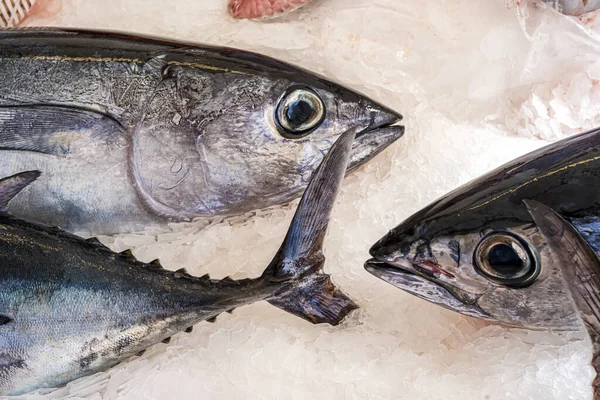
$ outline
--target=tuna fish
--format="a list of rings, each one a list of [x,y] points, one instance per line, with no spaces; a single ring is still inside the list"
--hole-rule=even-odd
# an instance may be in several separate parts
[[[147,226],[202,217],[237,215],[290,201],[299,196],[334,141],[349,128],[369,128],[356,137],[349,170],[355,169],[403,135],[403,127],[394,125],[402,116],[358,94],[292,65],[245,51],[139,38],[117,34],[54,30],[0,31],[0,176],[9,176],[26,170],[41,170],[43,174],[37,183],[27,188],[11,202],[9,209],[13,215],[61,227],[72,232],[91,234],[110,234],[140,230]]]
[[[314,323],[338,324],[356,305],[336,287],[322,270],[324,259],[322,246],[331,210],[346,170],[356,130],[350,130],[339,138],[328,153],[304,194],[283,244],[260,278],[235,281],[229,278],[217,281],[206,276],[199,278],[191,276],[184,270],[174,272],[162,269],[158,261],[147,264],[135,260],[130,252],[114,253],[96,240],[85,240],[61,230],[23,221],[6,213],[6,205],[18,193],[40,176],[38,171],[24,172],[0,181],[0,246],[0,395],[25,393],[39,388],[59,386],[79,377],[102,371],[158,342],[163,341],[203,320],[212,320],[219,314],[253,302],[265,300],[282,309]]]
[[[393,285],[424,299],[467,315],[522,328],[568,330],[577,329],[583,319],[594,344],[594,367],[600,372],[600,215],[600,128],[552,144],[513,161],[454,191],[407,219],[371,248],[373,258],[364,265],[368,271]],[[600,399],[600,377],[594,381],[595,399]]]

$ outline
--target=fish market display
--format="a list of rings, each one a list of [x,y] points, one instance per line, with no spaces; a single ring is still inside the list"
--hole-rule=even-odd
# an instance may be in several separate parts
[[[234,18],[243,19],[248,19],[271,18],[280,16],[292,11],[312,1],[313,0],[229,0],[229,10]]]
[[[303,70],[267,57],[239,50],[201,46],[104,33],[50,30],[0,32],[0,176],[9,176],[26,170],[41,170],[41,178],[12,201],[9,210],[13,215],[59,226],[70,231],[103,234],[136,231],[150,225],[163,225],[170,221],[184,221],[203,216],[235,215],[289,201],[298,196],[332,144],[342,132],[355,127],[370,128],[356,136],[349,169],[358,167],[404,134],[402,126],[391,126],[401,119],[400,115],[362,96]]]
[[[5,213],[0,216],[0,346],[0,394],[15,394],[28,392],[43,387],[55,387],[82,376],[101,371],[201,321],[214,319],[219,314],[250,303],[263,300],[311,322],[337,324],[347,313],[356,308],[355,304],[332,284],[328,275],[322,272],[324,261],[322,246],[331,210],[345,173],[355,133],[352,129],[340,137],[316,172],[301,201],[284,242],[274,259],[260,278],[235,281],[229,278],[217,282],[208,277],[196,278],[181,270],[174,272],[162,269],[158,262],[147,264],[137,261],[130,252],[114,253],[95,240],[84,240],[63,231],[25,222]],[[38,178],[40,172],[30,171],[0,180],[0,205],[4,208],[17,193]]]
[[[580,325],[578,313],[585,323],[594,344],[594,367],[600,372],[600,210],[600,128],[557,142],[515,160],[452,192],[406,220],[371,248],[372,259],[366,262],[365,268],[374,275],[416,296],[463,314],[518,327],[540,329],[575,330]],[[595,398],[600,398],[600,379],[594,380]]]

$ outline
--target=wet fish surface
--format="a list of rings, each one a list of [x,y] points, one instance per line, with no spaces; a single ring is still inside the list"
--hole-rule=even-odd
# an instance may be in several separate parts
[[[43,387],[56,387],[79,377],[105,370],[116,363],[204,320],[212,320],[219,314],[253,302],[265,300],[278,307],[311,322],[337,324],[357,306],[334,285],[322,269],[325,260],[322,247],[331,211],[345,173],[355,133],[352,129],[340,137],[324,160],[304,194],[283,244],[261,277],[236,281],[228,278],[219,281],[191,276],[183,270],[173,272],[162,269],[158,261],[148,264],[137,261],[130,252],[114,253],[96,240],[85,240],[63,231],[17,219],[3,211],[0,217],[0,390],[0,395],[25,393]],[[38,178],[40,172],[30,171],[0,180],[0,206],[4,208],[17,193]]]
[[[414,295],[449,309],[471,316],[522,328],[539,329],[576,330],[584,323],[594,344],[593,367],[600,372],[600,203],[600,128],[553,143],[517,159],[448,194],[412,216],[391,231],[371,248],[372,259],[366,262],[365,268],[374,275]],[[600,399],[600,378],[596,377],[594,384],[594,399]]]
[[[349,170],[355,169],[403,135],[403,127],[395,125],[402,116],[359,94],[291,65],[253,53],[238,50],[140,38],[113,33],[53,30],[0,31],[0,176],[9,176],[26,170],[39,170],[43,173],[36,185],[32,185],[11,202],[9,210],[14,215],[85,234],[110,234],[142,230],[147,226],[202,217],[237,215],[287,202],[299,196],[333,142],[345,131],[354,127],[371,128],[356,136]]]

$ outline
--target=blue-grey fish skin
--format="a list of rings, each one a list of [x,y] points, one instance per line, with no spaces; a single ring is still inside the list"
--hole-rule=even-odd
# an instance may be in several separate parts
[[[0,176],[8,176],[27,170],[41,170],[43,174],[38,184],[28,188],[10,204],[10,210],[14,215],[86,234],[108,234],[141,230],[148,226],[203,217],[236,215],[287,202],[299,196],[334,141],[347,129],[359,127],[371,129],[356,137],[349,169],[357,168],[403,135],[403,128],[394,124],[401,119],[400,115],[359,94],[306,71],[273,59],[245,51],[105,33],[52,30],[0,31]],[[296,91],[313,93],[321,101],[323,117],[306,133],[290,135],[282,126],[277,110]]]
[[[338,324],[348,313],[356,308],[355,303],[336,287],[322,270],[324,259],[322,247],[332,208],[346,170],[356,132],[350,129],[336,141],[315,173],[303,196],[282,246],[262,275],[258,278],[234,281],[229,278],[218,281],[190,276],[184,270],[166,271],[156,262],[147,264],[137,261],[130,252],[114,253],[95,239],[85,240],[59,229],[17,219],[6,212],[6,207],[15,196],[40,176],[39,171],[28,171],[0,180],[0,328],[0,395],[26,393],[39,388],[56,387],[80,377],[102,371],[129,357],[203,320],[210,320],[223,312],[264,299],[277,307],[314,323]]]
[[[0,218],[0,286],[0,313],[6,321],[0,328],[0,393],[25,393],[40,387],[55,387],[82,376],[105,369],[197,323],[239,306],[268,298],[274,291],[276,286],[264,280],[252,280],[233,282],[194,278],[182,272],[171,272],[138,262],[132,258],[114,253],[100,245],[59,233],[42,230],[11,218]]]

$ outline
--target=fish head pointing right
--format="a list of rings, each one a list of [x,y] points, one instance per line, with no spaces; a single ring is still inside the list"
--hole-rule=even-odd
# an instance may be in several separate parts
[[[146,203],[163,214],[193,216],[221,214],[237,214],[288,202],[301,194],[312,174],[337,138],[350,128],[368,128],[355,139],[349,170],[356,168],[370,159],[403,135],[404,127],[397,125],[402,116],[356,92],[311,73],[267,57],[240,51],[215,51],[208,60],[207,53],[186,54],[186,61],[170,62],[167,76],[147,108],[146,118],[137,129],[132,160],[137,183],[144,193]]]

